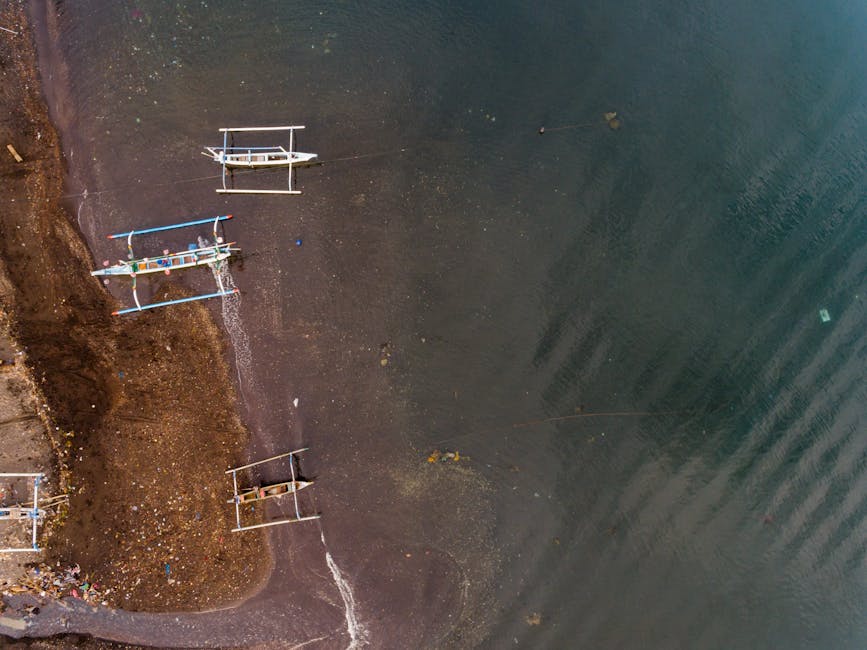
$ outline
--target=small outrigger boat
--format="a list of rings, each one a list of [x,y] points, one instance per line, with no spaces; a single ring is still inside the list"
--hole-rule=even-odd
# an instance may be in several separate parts
[[[308,449],[303,448],[238,467],[226,470],[226,474],[232,474],[233,484],[233,496],[226,502],[235,506],[236,518],[236,526],[231,532],[235,532],[289,523],[318,519],[320,515],[305,516],[301,515],[297,494],[301,490],[313,484],[313,481],[300,480],[296,475],[295,468],[296,455]],[[253,504],[271,498],[283,496],[291,493],[293,497],[296,517],[274,520],[244,527],[241,523],[240,506],[246,504]],[[239,471],[288,457],[292,480],[268,485],[239,489],[237,475]]]
[[[138,274],[161,272],[168,274],[175,270],[204,265],[217,267],[239,249],[234,247],[234,242],[223,243],[223,238],[218,235],[218,226],[220,222],[231,219],[233,215],[223,215],[217,217],[108,235],[109,239],[127,238],[128,260],[120,260],[114,266],[104,261],[104,268],[91,271],[92,276],[129,276],[132,280],[132,290],[136,307],[118,310],[112,313],[118,315],[181,303],[229,295],[237,292],[237,290],[228,291],[224,289],[220,275],[216,274],[219,291],[192,297],[147,304],[142,304],[138,299],[136,278]],[[132,236],[213,223],[214,243],[210,245],[190,244],[186,250],[172,253],[165,249],[162,255],[140,258],[135,258],[132,245]]]
[[[304,125],[298,126],[223,128],[218,129],[223,135],[223,146],[206,146],[202,154],[222,166],[222,188],[215,190],[219,193],[265,194],[300,194],[301,192],[293,189],[293,167],[316,162],[317,154],[294,151],[294,136],[296,130],[304,129]],[[226,179],[227,171],[238,168],[247,169],[265,169],[289,167],[288,190],[264,189],[246,189],[227,186]],[[234,133],[249,132],[289,131],[289,149],[280,146],[248,147],[234,146]],[[229,141],[230,134],[233,139],[231,145]]]

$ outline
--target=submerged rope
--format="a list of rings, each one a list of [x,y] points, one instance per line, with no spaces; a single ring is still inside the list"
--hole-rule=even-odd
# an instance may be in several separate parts
[[[406,152],[410,148],[400,148],[400,149],[356,155],[317,161],[309,166],[317,166],[331,163],[356,160],[366,158],[398,154]],[[79,193],[65,194],[61,198],[65,199],[94,196],[125,191],[139,186],[141,184],[129,184],[124,186],[93,191],[85,190]],[[222,174],[209,175],[159,183],[149,183],[148,187],[168,187],[180,184],[193,183],[208,180],[220,179]],[[267,171],[278,172],[286,168],[276,168],[271,170],[263,170],[253,169],[232,171],[232,175],[243,175]]]
[[[437,445],[472,436],[481,435],[500,431],[504,428],[519,429],[555,422],[584,418],[605,417],[628,417],[661,416],[684,414],[691,411],[668,410],[670,411],[630,411],[608,412],[583,413],[517,422],[490,429],[465,433],[436,441],[430,444]]]

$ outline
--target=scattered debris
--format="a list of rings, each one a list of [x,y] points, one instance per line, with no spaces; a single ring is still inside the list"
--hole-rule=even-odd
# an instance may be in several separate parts
[[[17,151],[12,144],[7,144],[7,149],[14,158],[18,163],[22,163],[23,159]]]
[[[612,130],[617,130],[620,128],[621,124],[620,120],[617,117],[617,112],[608,112],[604,114],[604,118],[608,125]]]
[[[87,576],[82,576],[80,566],[76,564],[65,568],[55,567],[40,563],[37,567],[31,567],[26,574],[15,583],[3,590],[3,595],[27,593],[41,599],[59,599],[69,596],[80,599],[93,604],[108,604],[104,597],[110,592],[100,590],[99,585],[91,582]],[[39,607],[28,607],[27,612],[32,615],[38,614]]]
[[[533,626],[539,626],[542,622],[542,618],[541,614],[537,612],[534,612],[526,616],[525,620],[528,625]]]
[[[827,323],[831,321],[831,317],[828,310],[824,308],[819,310],[819,316],[822,323]]]
[[[434,450],[427,458],[428,463],[434,463],[438,461],[443,462],[453,461],[457,462],[461,460],[468,460],[468,456],[461,456],[457,450],[453,452],[449,451],[444,452],[439,450]]]

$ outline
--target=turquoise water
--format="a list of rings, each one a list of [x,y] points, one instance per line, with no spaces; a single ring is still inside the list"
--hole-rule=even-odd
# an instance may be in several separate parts
[[[244,296],[238,323],[227,325],[245,419],[258,436],[255,454],[283,445],[288,420],[298,441],[313,446],[325,535],[353,587],[359,614],[375,647],[403,647],[409,638],[429,646],[653,648],[861,648],[867,640],[863,619],[867,515],[864,361],[867,133],[867,10],[858,3],[583,3],[396,3],[79,2],[61,4],[61,49],[68,63],[75,118],[63,136],[73,171],[70,202],[99,259],[115,254],[99,236],[129,226],[233,211],[245,260],[232,273]],[[219,198],[213,168],[197,151],[218,141],[217,127],[285,123],[307,124],[298,148],[318,152],[325,165],[298,172],[301,198]],[[459,449],[488,489],[477,492],[481,510],[461,520],[460,495],[428,494],[430,510],[411,507],[383,489],[392,468],[412,456],[422,472],[433,448]],[[383,568],[410,547],[464,556],[477,580],[468,603],[435,576],[444,563],[424,565],[413,579],[432,588],[415,594],[419,624],[412,634],[400,626]],[[203,292],[211,279],[202,273],[184,280]],[[622,122],[615,132],[602,116],[612,110]],[[280,172],[255,182],[283,184]],[[459,611],[456,633],[445,612]]]

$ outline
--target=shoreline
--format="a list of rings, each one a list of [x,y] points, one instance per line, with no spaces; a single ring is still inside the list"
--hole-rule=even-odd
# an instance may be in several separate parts
[[[426,461],[429,450],[418,450],[397,440],[382,440],[375,432],[383,416],[401,416],[388,410],[402,404],[401,390],[380,366],[380,348],[372,345],[370,365],[364,353],[346,357],[345,349],[362,349],[379,340],[379,330],[402,331],[399,323],[368,322],[365,333],[333,324],[328,313],[314,319],[293,313],[285,328],[284,340],[293,346],[293,363],[304,368],[302,402],[309,407],[304,413],[291,412],[290,432],[298,436],[304,427],[318,431],[313,441],[319,452],[309,458],[313,473],[327,463],[329,471],[312,496],[329,516],[323,523],[329,544],[314,528],[299,534],[281,531],[267,535],[269,554],[278,555],[271,577],[223,607],[233,607],[232,617],[221,614],[218,605],[204,605],[205,613],[178,617],[107,609],[92,613],[77,607],[72,629],[137,643],[223,645],[260,644],[321,639],[360,641],[368,631],[391,641],[426,647],[456,647],[479,636],[487,621],[489,600],[479,597],[489,586],[496,563],[484,549],[494,527],[486,505],[490,488],[472,467],[431,465]],[[139,322],[161,331],[187,331],[190,318],[204,318],[213,323],[202,305],[185,310],[170,310],[107,323],[120,341]],[[283,430],[274,426],[282,413],[277,409],[267,419],[252,407],[249,416],[260,436],[252,444],[264,447],[282,442]],[[44,636],[65,631],[61,622],[68,612],[49,606],[31,628],[33,635]],[[375,456],[386,470],[368,481],[356,481],[357,459],[360,451]],[[64,182],[93,188],[97,186],[71,158]],[[344,368],[339,382],[319,381],[304,375],[329,366]],[[217,331],[211,340],[216,341],[217,365],[224,365],[225,332]],[[63,71],[52,73],[47,92],[62,94]],[[339,580],[355,591],[358,613],[350,610]],[[99,198],[91,197],[84,211],[86,227],[92,227],[88,214],[103,207]],[[262,626],[256,632],[233,629],[226,619]],[[154,339],[144,349],[161,354],[167,341]],[[69,131],[75,131],[75,117],[70,110],[61,110]],[[292,298],[299,304],[312,304],[300,289]],[[370,433],[358,433],[360,420],[375,426]],[[317,237],[314,230],[304,251],[313,251]],[[123,383],[109,370],[113,390]],[[317,259],[306,271],[322,265],[334,261]],[[133,356],[137,351],[127,344],[120,352]],[[172,369],[150,370],[157,379]],[[179,353],[175,341],[169,341],[172,357]],[[161,397],[175,410],[171,393]],[[395,497],[388,504],[382,501],[383,492]],[[100,449],[110,458],[113,449],[107,445]],[[362,264],[364,257],[340,262]],[[92,529],[82,523],[79,529],[83,535]],[[329,233],[323,230],[317,239],[324,242]],[[340,565],[336,575],[328,558]],[[149,448],[154,443],[149,439],[138,441]],[[98,286],[105,301],[112,298]],[[138,427],[151,424],[138,419]],[[133,373],[123,366],[127,379]],[[439,521],[460,522],[442,526]],[[85,248],[88,270],[91,259]],[[380,406],[384,397],[390,407]],[[256,299],[252,292],[244,300]]]
[[[243,456],[248,437],[238,418],[220,331],[201,305],[125,320],[109,316],[113,300],[89,273],[93,260],[72,219],[62,206],[66,176],[58,137],[50,120],[44,97],[62,92],[62,84],[40,83],[33,30],[23,1],[1,9],[2,24],[14,25],[21,35],[3,32],[4,73],[16,76],[0,97],[10,116],[1,133],[25,157],[22,164],[5,155],[0,171],[8,181],[9,207],[0,254],[10,272],[11,291],[2,298],[12,316],[16,340],[26,350],[30,371],[43,391],[55,427],[66,434],[70,451],[69,510],[64,523],[55,527],[45,553],[46,562],[78,563],[100,588],[104,602],[147,611],[185,611],[221,607],[248,599],[264,586],[272,564],[265,536],[255,533],[243,538],[229,533],[229,511],[222,499],[223,469]],[[207,383],[190,382],[172,370],[179,367],[208,379]],[[179,295],[178,288],[166,282],[161,291]],[[46,18],[44,34],[50,31],[50,18]]]

